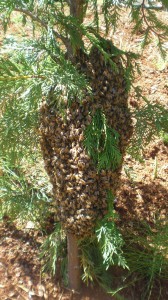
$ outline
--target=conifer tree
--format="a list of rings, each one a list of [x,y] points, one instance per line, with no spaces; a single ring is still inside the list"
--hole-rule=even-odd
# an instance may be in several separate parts
[[[98,243],[105,270],[117,259],[117,263],[125,268],[126,264],[122,254],[122,239],[113,222],[114,217],[113,204],[115,192],[118,187],[123,158],[130,141],[132,140],[131,152],[137,157],[144,141],[149,141],[152,135],[161,130],[167,130],[166,112],[164,108],[158,105],[152,105],[141,93],[140,88],[135,88],[136,95],[144,99],[144,108],[140,111],[135,111],[133,116],[137,118],[137,131],[133,132],[132,116],[128,106],[128,94],[133,85],[135,70],[139,71],[136,62],[137,54],[118,49],[108,37],[108,33],[111,28],[116,29],[118,24],[123,7],[130,9],[133,25],[133,34],[144,26],[143,48],[150,42],[151,33],[156,35],[161,56],[165,57],[164,43],[168,33],[168,28],[162,21],[158,19],[154,9],[145,10],[145,0],[136,8],[133,0],[123,1],[103,0],[100,6],[97,0],[68,0],[64,1],[44,0],[0,0],[1,23],[6,32],[15,12],[19,13],[22,17],[22,25],[31,20],[34,37],[30,39],[11,41],[11,45],[1,49],[0,68],[1,117],[0,130],[2,135],[1,142],[1,158],[10,159],[14,165],[18,164],[22,155],[31,151],[34,146],[33,134],[40,137],[40,142],[46,170],[52,183],[56,212],[56,218],[67,235],[69,287],[73,289],[79,289],[81,274],[80,250],[84,249],[85,241],[95,240],[94,248]],[[142,133],[138,126],[147,119],[151,121]],[[92,19],[86,23],[87,11],[92,10]],[[105,33],[100,33],[101,22],[105,23]],[[163,6],[168,7],[168,0],[162,0]],[[104,17],[102,22],[100,14]]]

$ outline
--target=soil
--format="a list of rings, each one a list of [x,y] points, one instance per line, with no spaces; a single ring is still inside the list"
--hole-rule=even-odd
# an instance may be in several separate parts
[[[6,300],[23,299],[27,300],[46,299],[51,300],[55,299],[60,300],[76,299],[87,300],[101,300],[116,299],[118,298],[108,296],[96,286],[92,287],[88,287],[83,286],[80,295],[62,287],[62,283],[56,278],[52,279],[50,275],[41,273],[41,264],[39,258],[39,248],[44,238],[39,232],[32,229],[19,229],[7,219],[0,223],[0,300]],[[168,210],[168,145],[164,144],[162,139],[158,138],[151,142],[144,153],[144,162],[140,163],[134,160],[128,155],[126,155],[122,171],[122,177],[121,186],[116,198],[116,209],[119,215],[121,226],[134,226],[134,223],[144,220],[153,225],[157,219],[166,219]],[[160,58],[154,42],[147,47],[139,60],[139,64],[142,70],[142,74],[136,77],[135,84],[140,84],[145,94],[152,103],[160,103],[168,107],[168,62],[163,62]],[[122,21],[115,34],[112,39],[123,49],[140,52],[139,42],[142,38],[143,33],[138,33],[132,37],[131,32],[131,27],[128,20],[128,12],[123,12]],[[135,99],[133,92],[130,93],[130,106],[134,107],[142,104]],[[163,282],[164,291],[160,299],[164,300],[168,299],[167,282]],[[131,293],[125,294],[125,299],[129,300],[138,299],[139,295],[134,291],[133,296]],[[158,12],[161,19],[166,20],[168,13],[163,11]],[[17,25],[12,23],[8,34],[14,34]],[[159,299],[154,294],[152,300]],[[20,35],[23,35],[23,30],[20,30]],[[136,289],[139,291],[138,284]]]

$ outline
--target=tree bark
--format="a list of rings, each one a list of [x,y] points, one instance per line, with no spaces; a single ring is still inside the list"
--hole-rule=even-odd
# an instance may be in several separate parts
[[[84,15],[86,12],[87,2],[84,0],[71,0],[70,3],[70,12],[71,16],[72,16],[78,19],[78,20],[80,24],[83,22]]]
[[[81,286],[81,269],[80,264],[79,251],[78,247],[77,238],[74,234],[68,233],[67,234],[68,253],[68,274],[69,288],[76,291],[79,291]]]

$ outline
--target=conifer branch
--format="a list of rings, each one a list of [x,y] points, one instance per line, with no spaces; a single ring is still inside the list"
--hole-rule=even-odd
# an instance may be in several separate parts
[[[16,76],[10,77],[6,76],[4,77],[0,77],[0,81],[11,81],[24,79],[28,80],[27,79],[39,78],[40,79],[46,79],[46,76],[38,75],[25,75],[27,76],[22,75],[20,76]]]
[[[145,11],[145,0],[143,0],[141,6],[142,13],[143,19],[147,26],[150,31],[154,33],[154,34],[158,36],[159,40],[160,38],[164,38],[164,34],[162,33],[157,32],[156,30],[152,28],[152,27],[149,23],[146,16]]]
[[[48,24],[42,20],[36,15],[33,14],[33,13],[26,9],[22,8],[15,7],[14,10],[15,11],[20,12],[26,15],[32,19],[34,21],[38,23],[44,28],[47,30],[48,30]],[[55,37],[56,38],[60,39],[64,44],[68,50],[69,46],[70,48],[70,43],[69,39],[58,33],[56,30],[52,29],[52,31]]]
[[[43,21],[37,16],[33,14],[29,10],[22,8],[15,7],[14,10],[15,11],[23,13],[28,16],[34,21],[39,23],[40,25],[46,29],[47,29],[47,24]]]

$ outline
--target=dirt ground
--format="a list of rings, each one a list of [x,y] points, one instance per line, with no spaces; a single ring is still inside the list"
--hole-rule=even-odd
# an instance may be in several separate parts
[[[39,249],[42,239],[38,232],[29,231],[25,229],[20,230],[8,222],[0,223],[0,299],[3,300],[36,300],[40,299],[53,300],[67,300],[71,299],[80,300],[101,300],[118,299],[105,294],[97,287],[83,287],[81,294],[76,294],[71,291],[62,288],[57,278],[54,280],[48,275],[42,275],[40,262],[38,258]],[[122,223],[132,227],[135,221],[147,220],[151,225],[157,219],[163,219],[167,218],[168,206],[168,146],[163,143],[162,139],[157,138],[155,141],[151,142],[145,154],[143,163],[135,162],[128,154],[125,158],[122,174],[121,189],[118,191],[116,209],[119,214]],[[142,86],[145,95],[152,103],[161,103],[168,107],[168,62],[163,62],[159,56],[155,45],[151,44],[144,52],[139,60],[142,71],[142,75],[137,77],[135,82]],[[130,25],[128,19],[128,13],[124,12],[122,18],[122,22],[112,39],[123,49],[139,52],[139,43],[143,34],[139,33],[133,37],[131,34]],[[134,97],[133,93],[130,94],[130,106],[141,105]],[[165,20],[168,16],[168,12],[159,12],[160,17]],[[168,299],[168,291],[165,284],[165,293],[161,299],[164,300]],[[126,299],[128,300],[137,299],[135,295]],[[156,170],[156,162],[157,164],[157,173]],[[154,296],[153,300],[157,299]]]

